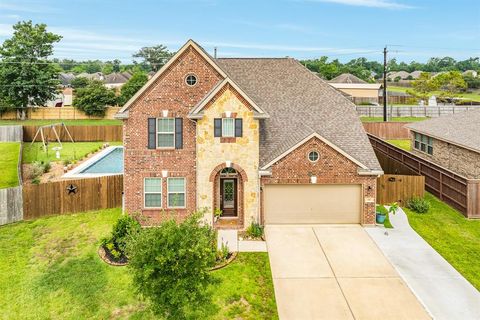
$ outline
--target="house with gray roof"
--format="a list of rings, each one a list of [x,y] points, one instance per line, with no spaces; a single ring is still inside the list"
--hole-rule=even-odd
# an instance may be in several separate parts
[[[480,179],[480,136],[479,132],[480,124],[480,109],[440,117],[420,122],[411,123],[406,126],[411,132],[411,140],[412,152],[419,156],[423,157],[436,163],[460,175],[473,179]]]
[[[202,209],[205,222],[221,229],[246,229],[252,222],[289,224],[304,223],[352,223],[370,225],[375,223],[376,178],[383,173],[372,147],[352,103],[333,87],[292,58],[227,58],[215,59],[194,41],[189,40],[122,108],[116,116],[124,122],[124,177],[125,211],[143,215],[142,224],[156,224],[168,215],[182,219],[195,210]]]
[[[366,103],[364,102],[373,103],[379,103],[379,92],[382,86],[380,83],[369,83],[349,73],[344,73],[329,81],[328,82],[330,85],[344,94],[350,97],[350,98],[355,104]]]
[[[123,86],[128,80],[130,78],[128,78],[122,73],[112,73],[105,76],[103,82],[104,82],[106,87],[111,89],[114,88],[119,88]]]

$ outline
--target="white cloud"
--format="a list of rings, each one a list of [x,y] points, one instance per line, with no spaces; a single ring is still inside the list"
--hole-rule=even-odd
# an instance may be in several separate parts
[[[55,9],[49,6],[48,6],[44,3],[25,2],[13,1],[8,2],[7,0],[3,0],[0,4],[0,9],[2,10],[14,12],[42,13],[51,12],[57,11]]]
[[[394,9],[408,9],[413,7],[409,5],[403,4],[389,0],[308,0],[306,1],[319,2],[334,3],[353,6],[357,6],[377,8]]]

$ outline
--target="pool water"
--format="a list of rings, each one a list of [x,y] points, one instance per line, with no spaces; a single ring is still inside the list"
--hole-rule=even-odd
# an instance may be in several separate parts
[[[95,173],[114,174],[118,173],[119,174],[123,174],[123,158],[124,160],[123,151],[123,147],[119,147],[114,149],[103,157],[97,161],[81,171],[80,173]]]

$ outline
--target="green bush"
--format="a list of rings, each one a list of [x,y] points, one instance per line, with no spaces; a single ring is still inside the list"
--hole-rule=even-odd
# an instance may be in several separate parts
[[[222,262],[227,260],[230,254],[228,246],[223,243],[222,243],[221,247],[216,253],[216,262]]]
[[[114,244],[116,249],[125,254],[126,248],[126,244],[130,237],[135,235],[141,230],[141,226],[139,222],[135,218],[131,216],[126,214],[119,218],[113,227],[111,236],[110,240]]]
[[[107,106],[116,105],[116,97],[114,91],[109,89],[104,86],[103,82],[95,80],[89,82],[87,86],[76,90],[76,95],[74,101],[74,106],[85,113],[86,115],[93,116],[97,116],[104,117]]]
[[[247,236],[251,237],[252,238],[260,238],[263,236],[264,230],[263,226],[256,222],[252,222],[246,231]]]
[[[204,216],[200,213],[195,213],[179,224],[173,218],[162,223],[159,227],[144,229],[128,242],[127,251],[129,258],[129,268],[133,277],[133,283],[139,293],[149,300],[155,313],[167,319],[203,318],[198,316],[211,302],[211,290],[207,289],[214,281],[209,270],[215,264],[216,252],[216,240],[215,233],[210,226],[201,224],[200,219]]]
[[[408,208],[418,213],[426,213],[428,212],[430,208],[430,204],[426,199],[417,197],[415,197],[407,201],[407,208]]]

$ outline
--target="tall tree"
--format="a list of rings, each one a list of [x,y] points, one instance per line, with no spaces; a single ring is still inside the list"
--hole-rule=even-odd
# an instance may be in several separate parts
[[[157,71],[172,57],[173,53],[169,52],[166,46],[160,44],[155,46],[149,47],[144,47],[140,49],[137,53],[133,54],[133,58],[142,58],[144,64],[148,64],[152,70]]]
[[[130,98],[134,96],[137,91],[148,81],[148,77],[146,73],[144,72],[137,72],[132,75],[132,77],[122,86],[121,91],[121,93],[118,99],[118,101],[120,105],[124,105]]]
[[[5,101],[9,107],[17,110],[17,117],[23,120],[26,118],[26,109],[30,106],[39,106],[43,105],[54,97],[57,90],[59,82],[58,78],[59,70],[58,65],[48,59],[53,53],[53,44],[61,40],[61,36],[47,31],[46,24],[34,24],[30,21],[21,21],[13,26],[14,33],[12,37],[4,41],[0,48],[0,96],[1,100]]]

